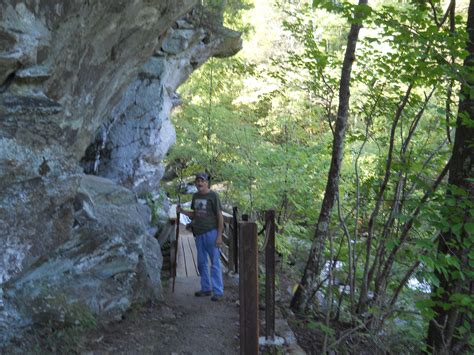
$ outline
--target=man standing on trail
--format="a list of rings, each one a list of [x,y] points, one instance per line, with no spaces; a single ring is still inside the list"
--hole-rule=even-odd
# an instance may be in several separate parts
[[[194,293],[198,297],[212,295],[211,300],[218,301],[223,295],[223,285],[222,272],[220,260],[220,247],[222,243],[222,235],[224,224],[221,203],[218,194],[210,189],[209,182],[209,175],[205,173],[198,173],[195,178],[195,182],[198,192],[193,195],[191,206],[192,211],[184,211],[179,205],[176,211],[186,215],[192,219],[193,232],[195,239],[198,256],[198,268],[201,279],[201,290]],[[211,261],[211,271],[209,276],[208,255]]]

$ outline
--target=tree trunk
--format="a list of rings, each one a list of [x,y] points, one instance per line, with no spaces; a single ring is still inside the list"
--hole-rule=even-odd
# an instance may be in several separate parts
[[[448,220],[450,228],[447,232],[442,231],[438,240],[438,253],[458,260],[460,267],[446,266],[447,272],[442,274],[438,269],[434,272],[439,281],[439,287],[433,287],[432,299],[435,303],[434,310],[436,314],[430,322],[427,341],[429,349],[436,354],[447,354],[462,351],[463,339],[455,337],[456,327],[466,321],[471,330],[467,330],[468,336],[473,327],[472,319],[461,312],[458,304],[453,304],[452,296],[456,294],[472,294],[472,281],[468,277],[464,279],[460,277],[461,273],[471,271],[468,257],[469,249],[472,245],[474,237],[468,230],[467,223],[473,223],[472,206],[474,199],[474,145],[474,15],[474,0],[471,0],[469,5],[467,27],[468,34],[467,49],[468,55],[464,62],[456,130],[451,161],[449,169],[449,181],[450,188],[446,195],[447,200]],[[455,191],[463,191],[467,194],[460,194]],[[455,229],[457,224],[458,228],[461,222],[461,229]],[[451,307],[442,307],[448,305]]]
[[[315,235],[303,276],[291,301],[291,308],[297,312],[301,312],[305,310],[308,303],[313,296],[314,290],[324,263],[324,259],[323,255],[329,227],[331,214],[338,191],[339,185],[339,178],[343,154],[344,141],[348,115],[350,94],[350,85],[352,65],[355,59],[355,51],[360,29],[363,26],[359,23],[352,23],[349,33],[346,50],[343,63],[339,91],[339,100],[338,111],[332,149],[332,158],[324,197],[316,229]],[[359,5],[366,5],[368,0],[359,0]]]

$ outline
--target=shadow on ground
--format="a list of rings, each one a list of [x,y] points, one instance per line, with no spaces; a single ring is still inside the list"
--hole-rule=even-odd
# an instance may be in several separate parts
[[[219,302],[212,302],[209,297],[195,297],[194,292],[199,289],[199,277],[191,278],[176,278],[175,293],[171,293],[171,282],[165,286],[165,302],[159,305],[145,306],[128,313],[123,321],[110,325],[106,328],[97,330],[91,335],[85,348],[82,353],[96,354],[107,353],[172,354],[239,354],[239,337],[238,279],[224,276],[225,286],[225,295]]]

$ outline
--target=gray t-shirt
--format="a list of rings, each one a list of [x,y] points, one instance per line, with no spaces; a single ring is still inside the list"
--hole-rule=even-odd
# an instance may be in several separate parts
[[[217,229],[217,216],[222,210],[221,203],[217,193],[211,190],[207,194],[194,193],[192,200],[191,207],[194,211],[194,216],[192,224],[193,230],[194,235],[200,235],[205,233],[213,229]]]

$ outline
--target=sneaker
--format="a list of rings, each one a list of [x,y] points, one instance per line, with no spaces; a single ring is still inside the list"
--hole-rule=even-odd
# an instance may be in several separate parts
[[[198,291],[193,294],[197,297],[209,296],[211,295],[211,291]]]
[[[211,297],[211,301],[212,301],[216,302],[221,300],[223,296],[221,295],[214,295]]]

